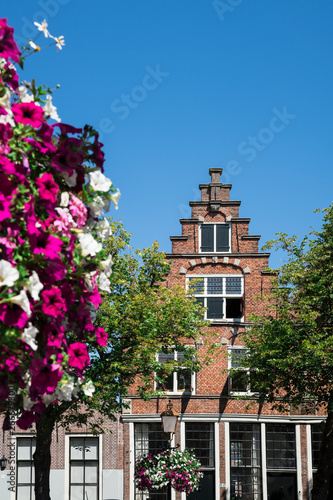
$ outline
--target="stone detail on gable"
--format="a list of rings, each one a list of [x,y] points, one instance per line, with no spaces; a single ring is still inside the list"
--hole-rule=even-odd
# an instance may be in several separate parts
[[[201,263],[204,264],[208,263],[207,262],[207,258],[206,257],[202,257],[201,259]]]
[[[196,265],[196,260],[192,259],[194,260],[190,260],[189,263],[189,264],[191,267],[195,267]]]
[[[249,267],[248,266],[244,269],[243,270],[244,274],[250,274],[251,272]]]
[[[216,256],[212,257],[212,261],[215,265],[216,264],[218,263],[218,258],[219,257]]]
[[[185,266],[182,266],[179,271],[179,274],[186,274],[187,272],[186,268],[183,267]]]
[[[224,264],[228,264],[229,262],[229,257],[224,257],[223,262]]]
[[[239,266],[240,262],[240,259],[235,259],[234,261],[234,265],[237,266]]]
[[[198,262],[194,259],[190,260],[187,264],[187,268],[183,265],[179,270],[179,274],[183,275],[187,274],[188,271],[191,267],[192,269],[198,265],[215,264],[228,264],[236,266],[241,268],[244,274],[250,274],[251,272],[249,266],[244,267],[242,264],[240,259],[234,259],[234,263],[229,257],[225,257],[219,261],[219,256],[212,256],[211,258],[207,257],[201,257]]]

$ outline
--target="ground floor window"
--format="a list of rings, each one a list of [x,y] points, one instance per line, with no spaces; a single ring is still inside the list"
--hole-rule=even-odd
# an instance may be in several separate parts
[[[137,458],[144,454],[151,452],[157,452],[165,449],[168,447],[168,443],[166,435],[163,431],[161,422],[157,422],[155,423],[139,423],[135,424],[134,431],[135,458]],[[170,488],[164,488],[156,492],[145,493],[135,490],[135,500],[171,500],[171,492]]]
[[[69,488],[70,492],[70,500],[98,500],[99,491],[98,487],[99,469],[99,441],[97,437],[71,437],[70,440]]]
[[[35,496],[34,489],[35,478],[34,473],[34,467],[33,456],[36,446],[36,441],[35,437],[17,437],[17,475],[16,500],[34,500]]]
[[[214,423],[189,422],[185,424],[185,444],[186,448],[192,449],[197,457],[200,461],[202,466],[204,475],[200,483],[199,490],[187,495],[187,500],[213,500],[215,497],[215,461],[214,438]]]
[[[254,500],[261,500],[262,496],[261,475],[262,471],[261,466],[261,441],[260,424],[240,423],[230,423],[230,454],[231,488],[231,500],[243,499]]]

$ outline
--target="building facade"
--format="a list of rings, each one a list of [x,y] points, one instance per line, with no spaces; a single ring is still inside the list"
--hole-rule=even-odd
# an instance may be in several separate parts
[[[171,236],[172,253],[166,255],[172,266],[166,286],[180,284],[188,289],[205,308],[205,319],[211,323],[204,335],[216,332],[223,351],[213,362],[196,374],[180,369],[166,380],[163,391],[181,417],[172,445],[179,444],[181,448],[192,448],[202,463],[204,474],[200,490],[187,496],[192,500],[242,500],[298,500],[310,498],[313,476],[317,466],[323,416],[318,415],[308,406],[293,408],[286,414],[279,414],[268,406],[247,403],[255,401],[255,390],[250,373],[242,373],[241,377],[230,378],[228,371],[231,367],[241,368],[244,351],[241,340],[241,333],[250,326],[249,317],[252,313],[260,313],[260,302],[256,299],[270,290],[272,275],[267,271],[269,254],[258,251],[259,236],[249,234],[250,219],[239,217],[240,201],[230,200],[231,185],[220,183],[221,169],[210,169],[211,183],[199,185],[202,200],[190,202],[191,218],[180,220],[182,231],[180,236]],[[165,410],[167,399],[157,397],[148,402],[141,401],[134,393],[129,398],[130,406],[122,416],[124,427],[124,500],[185,500],[185,494],[167,490],[149,495],[136,491],[134,480],[134,462],[140,454],[167,447],[161,426],[160,413]],[[176,359],[179,354],[170,347],[170,353],[157,353],[160,362]],[[195,346],[199,356],[205,348],[200,342]]]

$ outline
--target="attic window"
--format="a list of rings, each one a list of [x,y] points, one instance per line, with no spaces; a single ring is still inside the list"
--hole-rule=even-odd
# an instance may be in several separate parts
[[[230,239],[231,241],[230,232],[230,224],[221,223],[219,224],[201,224],[199,227],[200,251],[202,253],[207,253],[230,252],[231,250]]]

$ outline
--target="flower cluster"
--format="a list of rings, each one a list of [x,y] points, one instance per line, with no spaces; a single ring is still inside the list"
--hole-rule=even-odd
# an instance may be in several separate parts
[[[48,124],[49,119],[60,120],[47,92],[33,82],[19,86],[15,63],[19,61],[20,52],[13,38],[13,29],[7,26],[7,19],[0,19],[0,303],[0,332],[2,349],[0,355],[0,402],[7,400],[10,386],[17,393],[16,406],[22,413],[17,423],[22,429],[28,428],[44,410],[46,406],[60,400],[69,401],[82,390],[88,396],[92,395],[94,388],[91,382],[83,378],[90,361],[87,345],[106,347],[107,335],[103,328],[93,326],[97,308],[102,301],[101,292],[110,290],[109,283],[112,261],[103,248],[103,243],[111,234],[109,223],[103,216],[109,209],[111,200],[117,206],[119,195],[103,172],[104,156],[97,132],[87,125],[83,129],[60,123]]]
[[[151,491],[157,490],[169,485],[177,491],[184,492],[188,494],[198,489],[200,480],[203,476],[201,469],[201,464],[192,451],[188,450],[181,451],[179,450],[167,450],[162,452],[148,454],[140,457],[136,460],[135,469],[135,479],[138,490],[143,491]]]

